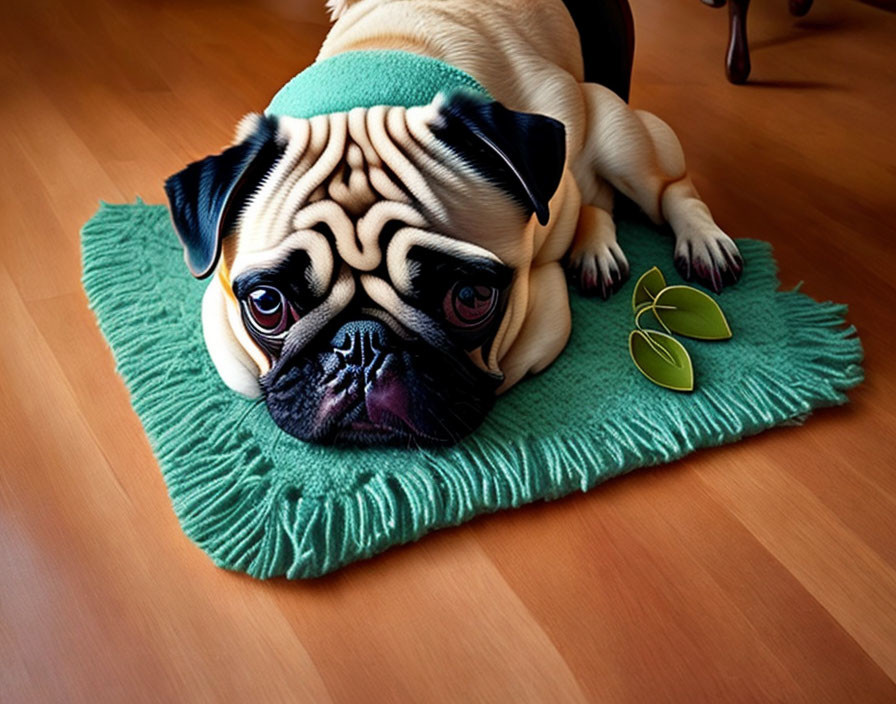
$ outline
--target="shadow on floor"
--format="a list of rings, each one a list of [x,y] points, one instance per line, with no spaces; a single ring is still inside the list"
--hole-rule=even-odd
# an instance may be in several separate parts
[[[862,3],[891,13],[896,13],[896,0],[858,0]]]

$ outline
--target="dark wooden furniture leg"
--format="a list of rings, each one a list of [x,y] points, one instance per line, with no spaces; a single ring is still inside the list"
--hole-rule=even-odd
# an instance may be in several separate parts
[[[749,75],[751,67],[746,27],[747,16],[750,0],[729,0],[729,42],[726,57],[726,70],[729,81],[735,84],[741,84],[745,83]]]
[[[746,29],[746,21],[750,0],[727,0],[729,7],[729,42],[726,57],[726,71],[729,81],[735,84],[745,84],[751,69],[749,50]],[[801,17],[807,14],[811,8],[814,0],[788,0],[789,11],[794,16]],[[713,7],[721,7],[726,4],[726,0],[701,0],[706,4]]]
[[[611,89],[627,102],[629,97],[634,51],[634,24],[631,10],[628,0],[563,0],[579,32],[584,64],[584,77],[586,82],[598,83]]]
[[[729,81],[735,84],[745,83],[749,75],[751,67],[746,32],[746,18],[750,0],[702,0],[707,5],[718,8],[724,6],[728,1],[729,9],[729,42],[726,57],[726,71]],[[790,0],[791,4],[802,0]]]

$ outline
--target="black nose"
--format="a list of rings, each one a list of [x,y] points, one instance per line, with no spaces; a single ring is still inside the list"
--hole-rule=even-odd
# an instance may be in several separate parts
[[[330,342],[334,351],[338,356],[343,366],[374,371],[381,365],[388,354],[388,329],[381,323],[375,320],[359,320],[345,323],[333,336]]]

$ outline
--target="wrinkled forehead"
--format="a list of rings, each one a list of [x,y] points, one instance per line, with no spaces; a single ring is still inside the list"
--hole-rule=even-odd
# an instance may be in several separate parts
[[[334,255],[354,269],[371,272],[385,262],[393,238],[396,251],[406,255],[413,245],[445,252],[457,257],[490,258],[515,266],[515,246],[522,229],[519,213],[510,199],[471,169],[433,136],[430,126],[439,118],[435,105],[407,109],[402,107],[358,108],[350,112],[328,114],[308,119],[280,117],[277,138],[284,152],[244,206],[231,241],[225,243],[224,256],[232,277],[247,269],[274,265],[299,248],[326,269]]]

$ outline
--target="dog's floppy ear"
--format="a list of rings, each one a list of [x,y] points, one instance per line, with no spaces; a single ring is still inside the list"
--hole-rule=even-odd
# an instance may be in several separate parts
[[[282,152],[275,139],[277,125],[273,118],[252,114],[240,124],[241,141],[220,153],[190,164],[184,169],[168,178],[165,183],[173,223],[184,250],[184,258],[192,274],[198,278],[205,278],[213,271],[220,256],[222,240],[249,194],[252,186],[257,184]]]
[[[565,161],[565,129],[562,123],[547,116],[510,110],[497,101],[484,100],[461,90],[444,99],[438,107],[439,118],[430,126],[434,136],[489,180],[505,190],[526,209],[527,216],[534,212],[542,226],[549,221],[548,202],[556,190],[562,177]]]

